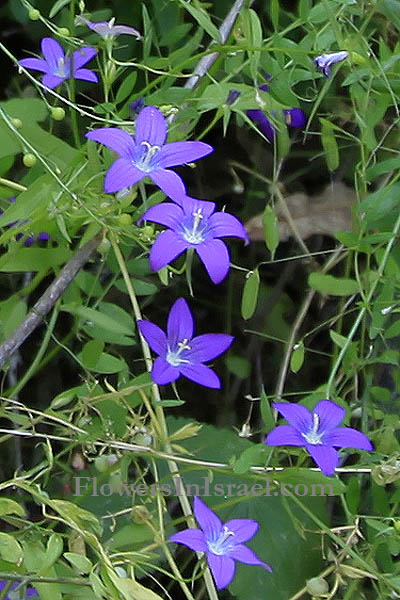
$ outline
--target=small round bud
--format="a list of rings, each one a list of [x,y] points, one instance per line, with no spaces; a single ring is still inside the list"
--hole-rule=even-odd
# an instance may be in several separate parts
[[[104,456],[95,457],[94,465],[97,471],[101,473],[106,472],[110,467],[107,456],[102,455]]]
[[[23,163],[26,167],[30,168],[34,166],[36,164],[37,160],[36,156],[35,155],[31,153],[28,153],[23,156]]]
[[[110,241],[106,238],[104,238],[100,243],[97,249],[99,253],[104,255],[108,253],[111,247],[111,245]]]
[[[21,119],[17,118],[13,118],[11,119],[11,123],[16,129],[20,129],[22,127],[22,123]]]
[[[325,579],[320,577],[316,577],[307,581],[306,584],[307,591],[311,596],[316,597],[322,597],[326,595],[329,591],[329,586]]]
[[[137,505],[132,508],[131,516],[133,521],[137,524],[143,524],[150,520],[151,520],[151,515],[147,508],[145,506],[141,505]]]
[[[118,221],[121,226],[128,226],[132,224],[132,218],[130,214],[127,213],[123,213],[119,215],[118,220]]]
[[[154,234],[154,225],[147,225],[143,227],[142,226],[141,231],[143,237],[149,238],[153,236]]]
[[[59,121],[63,120],[65,117],[65,110],[61,107],[54,107],[52,108],[51,109],[51,116],[54,120]]]
[[[58,29],[58,34],[61,36],[66,37],[70,36],[70,31],[69,29],[65,27],[62,27]]]
[[[29,10],[28,15],[28,16],[30,20],[35,21],[39,20],[41,15],[40,11],[37,9],[32,8],[32,9]]]

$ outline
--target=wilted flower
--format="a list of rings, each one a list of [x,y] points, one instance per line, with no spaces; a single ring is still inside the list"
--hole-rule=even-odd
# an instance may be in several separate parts
[[[193,509],[195,517],[201,529],[189,528],[172,535],[168,540],[186,546],[196,552],[204,552],[218,589],[226,588],[232,581],[235,575],[235,560],[250,565],[261,566],[271,573],[272,569],[268,564],[261,561],[255,553],[243,543],[248,541],[257,533],[259,526],[257,521],[249,519],[232,519],[223,524],[217,515],[199,498],[195,496]]]
[[[333,65],[346,59],[350,54],[346,51],[340,51],[338,52],[323,54],[315,58],[314,61],[316,64],[318,70],[322,72],[325,77],[330,77],[331,69]]]
[[[13,591],[20,585],[19,582],[14,582],[7,591],[7,595],[2,598],[2,600],[14,600],[22,598],[19,592]],[[29,586],[25,589],[25,593],[22,597],[26,598],[34,596],[38,596],[38,592],[33,587]],[[0,596],[3,591],[9,583],[8,581],[2,580],[0,582]]]
[[[273,407],[280,412],[291,425],[281,425],[272,430],[266,438],[265,443],[271,446],[280,446],[280,445],[305,447],[323,473],[328,476],[333,475],[339,461],[339,454],[335,448],[351,448],[372,451],[373,447],[367,436],[355,429],[347,427],[338,427],[345,417],[345,409],[335,403],[328,400],[321,400],[311,413],[306,407],[293,403],[273,403]]]
[[[130,116],[132,120],[135,120],[138,116],[141,111],[144,107],[145,103],[145,101],[144,97],[139,97],[133,102],[129,104]]]
[[[115,21],[114,17],[108,22],[104,21],[100,22],[92,22],[86,18],[80,15],[76,17],[76,24],[85,23],[89,28],[104,38],[113,38],[119,35],[125,34],[135,36],[138,40],[141,36],[140,33],[132,27],[123,25],[114,25]]]
[[[211,202],[198,200],[190,197],[183,197],[179,204],[165,202],[151,208],[143,215],[142,220],[156,222],[169,228],[157,237],[150,251],[150,265],[153,271],[158,271],[172,261],[189,248],[193,248],[197,253],[202,261],[213,283],[218,284],[225,278],[229,270],[230,260],[229,252],[225,244],[218,238],[225,237],[238,237],[248,242],[248,237],[244,227],[240,221],[232,215],[224,212],[215,212],[215,204]]]
[[[167,329],[167,335],[154,323],[144,320],[138,320],[138,326],[139,330],[151,348],[158,356],[153,365],[151,376],[154,382],[161,385],[168,384],[175,381],[182,375],[195,382],[206,387],[219,389],[221,385],[219,378],[210,368],[202,363],[212,360],[227,350],[231,344],[234,338],[225,334],[206,334],[194,337],[194,324],[192,314],[186,301],[181,297],[173,305],[168,316]]]
[[[73,52],[72,58],[66,57],[63,48],[56,40],[47,37],[42,39],[41,45],[42,53],[45,59],[31,58],[21,59],[18,64],[26,68],[46,73],[42,80],[43,85],[51,89],[55,88],[64,81],[71,78],[94,82],[98,81],[97,75],[92,71],[82,67],[96,55],[98,51],[91,47],[84,47]]]
[[[116,128],[101,128],[87,133],[86,137],[102,144],[112,149],[120,156],[109,169],[105,177],[104,188],[107,193],[113,193],[136,184],[147,176],[168,196],[177,201],[186,194],[182,179],[174,172],[168,168],[185,164],[206,156],[214,150],[211,146],[202,142],[192,141],[165,143],[167,135],[167,122],[160,110],[153,106],[146,106],[140,113],[136,121],[135,138],[124,130]]]

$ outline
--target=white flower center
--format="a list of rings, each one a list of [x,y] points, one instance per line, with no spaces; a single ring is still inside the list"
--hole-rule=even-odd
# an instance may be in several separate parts
[[[153,160],[156,155],[160,151],[161,147],[156,145],[152,145],[146,141],[142,141],[139,147],[135,158],[134,165],[143,171],[149,172],[153,170],[154,166]]]
[[[189,364],[190,361],[181,357],[182,352],[185,350],[190,350],[191,348],[189,344],[187,339],[182,340],[184,341],[178,342],[177,346],[177,350],[171,350],[168,346],[168,351],[166,357],[166,361],[172,366],[176,367],[183,363]]]
[[[223,530],[219,536],[215,541],[207,541],[207,546],[211,552],[217,555],[223,555],[227,553],[231,546],[230,540],[231,536],[235,536],[234,532],[230,531],[226,526],[223,526]]]
[[[60,57],[57,62],[57,69],[55,73],[56,76],[61,77],[63,78],[68,77],[67,68],[67,67],[65,59],[66,58]]]
[[[191,213],[193,218],[188,222],[190,223],[183,224],[183,236],[186,241],[192,244],[196,245],[202,243],[205,239],[205,233],[207,222],[207,220],[203,221],[204,217],[202,213],[202,209],[198,208],[195,212]]]
[[[320,424],[320,420],[318,414],[313,413],[313,423],[312,427],[308,433],[302,433],[302,435],[306,441],[310,444],[315,445],[321,445],[323,444],[322,440],[323,432],[317,432]]]

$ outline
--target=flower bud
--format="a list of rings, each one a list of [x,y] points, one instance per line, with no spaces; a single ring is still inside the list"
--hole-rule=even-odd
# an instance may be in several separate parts
[[[52,108],[51,109],[51,116],[54,120],[59,121],[63,120],[65,117],[65,110],[61,107],[54,107]]]
[[[35,155],[31,153],[28,153],[23,156],[23,163],[26,167],[30,168],[34,166],[36,164],[37,160],[36,156]]]
[[[62,27],[58,29],[58,34],[61,36],[65,37],[69,37],[70,35],[70,31],[69,29],[65,27]]]
[[[17,118],[12,118],[10,121],[13,126],[17,129],[20,129],[22,127],[22,123],[21,119]]]
[[[316,577],[307,581],[306,585],[307,591],[311,596],[316,597],[322,597],[328,593],[329,589],[328,582],[327,584],[326,580],[320,577]]]
[[[137,505],[132,508],[131,515],[133,521],[137,524],[143,524],[150,520],[151,520],[151,514],[148,510],[144,505]]]
[[[28,16],[30,20],[35,21],[39,20],[41,15],[40,11],[37,9],[32,8],[32,9],[29,10],[28,15]]]
[[[132,217],[130,214],[126,213],[119,214],[118,221],[121,226],[128,226],[132,224]]]

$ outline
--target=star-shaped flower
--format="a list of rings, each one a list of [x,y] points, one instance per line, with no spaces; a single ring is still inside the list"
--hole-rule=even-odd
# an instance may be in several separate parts
[[[144,320],[137,321],[139,330],[151,348],[158,356],[154,362],[151,375],[154,382],[161,385],[168,384],[177,380],[182,375],[195,382],[206,387],[219,389],[221,385],[220,381],[215,372],[203,363],[212,360],[227,350],[231,344],[234,338],[225,334],[206,334],[193,337],[194,329],[193,317],[186,301],[182,297],[173,304],[168,317],[167,328],[167,335],[154,323]]]
[[[46,73],[42,80],[43,85],[51,89],[55,88],[68,79],[73,78],[93,82],[98,82],[98,76],[92,71],[82,67],[96,55],[98,51],[91,47],[84,47],[73,52],[72,58],[66,57],[63,48],[56,40],[47,37],[42,39],[41,45],[42,53],[45,59],[31,58],[21,59],[18,64],[26,68]]]
[[[333,65],[346,59],[350,54],[346,51],[340,51],[338,52],[323,54],[315,58],[314,61],[316,64],[318,70],[322,72],[325,77],[330,77],[331,69]]]
[[[231,236],[242,238],[248,243],[248,237],[244,227],[240,221],[232,215],[224,212],[215,212],[215,204],[211,202],[198,200],[190,197],[183,197],[179,204],[165,202],[151,208],[144,214],[141,220],[156,222],[169,228],[157,237],[150,251],[150,265],[153,271],[158,271],[176,258],[187,249],[192,248],[196,251],[203,263],[213,283],[220,283],[226,276],[229,270],[230,258],[226,245],[218,238]]]
[[[235,560],[250,565],[258,565],[271,572],[272,568],[268,564],[261,561],[255,553],[243,543],[248,541],[257,533],[259,526],[257,521],[249,519],[232,519],[223,524],[217,515],[199,498],[195,496],[193,509],[195,517],[201,529],[189,528],[170,536],[169,541],[184,545],[196,552],[204,552],[218,589],[226,588],[232,581],[235,575]]]
[[[135,138],[124,130],[117,128],[101,128],[87,133],[86,137],[102,144],[114,150],[120,157],[112,164],[105,177],[104,188],[107,193],[114,193],[134,185],[147,176],[168,196],[177,201],[186,194],[182,179],[174,172],[168,169],[171,167],[186,164],[203,157],[213,151],[212,147],[206,143],[194,141],[185,141],[166,143],[167,131],[167,122],[160,110],[153,106],[146,106],[140,113],[136,121]]]
[[[119,35],[125,34],[135,36],[138,40],[141,36],[140,33],[132,27],[123,25],[114,25],[115,21],[114,17],[108,21],[96,22],[92,22],[86,18],[81,15],[78,15],[75,20],[77,24],[84,23],[92,30],[105,39],[109,38],[113,38]]]
[[[302,405],[291,403],[273,403],[273,407],[280,412],[291,425],[282,425],[277,427],[268,434],[265,441],[266,445],[275,446],[285,445],[290,446],[304,446],[323,473],[328,476],[333,475],[339,461],[339,454],[335,448],[351,448],[372,451],[373,447],[367,436],[355,429],[348,427],[338,427],[345,417],[345,409],[330,400],[322,400],[317,404],[312,412]]]

